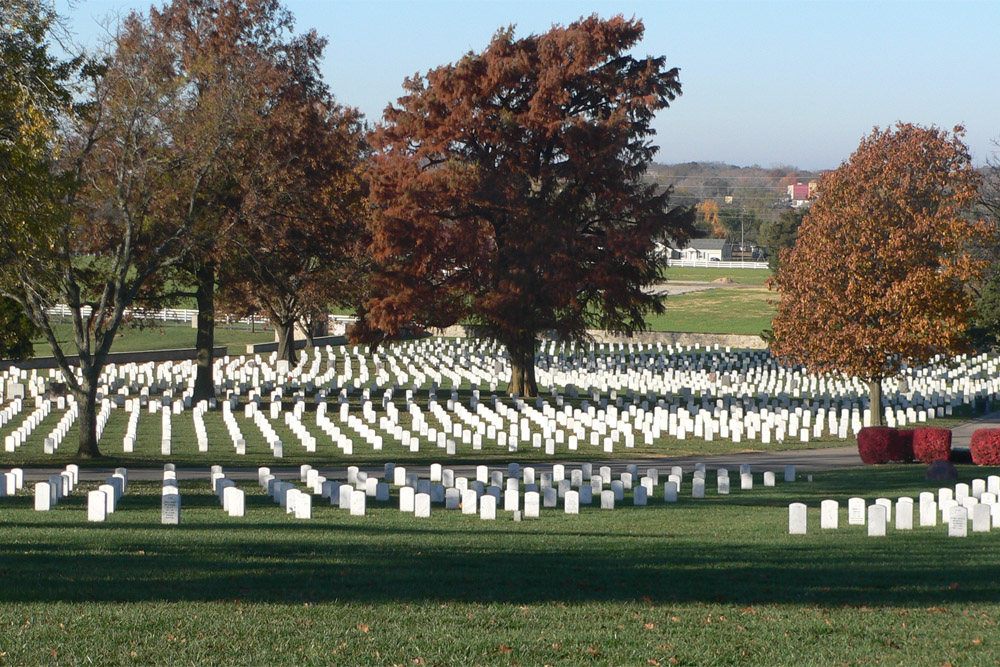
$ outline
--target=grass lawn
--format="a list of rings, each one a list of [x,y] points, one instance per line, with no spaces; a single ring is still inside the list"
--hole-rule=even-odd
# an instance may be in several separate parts
[[[540,519],[516,523],[502,510],[494,523],[436,508],[427,520],[393,510],[398,497],[359,518],[316,501],[312,521],[293,520],[253,483],[239,483],[247,493],[247,517],[229,518],[203,481],[182,481],[182,526],[159,526],[160,483],[134,482],[107,523],[86,523],[85,494],[95,483],[85,483],[50,513],[33,512],[28,493],[1,500],[4,529],[0,541],[0,664],[177,664],[181,663],[344,664],[580,664],[609,665],[730,664],[995,664],[1000,658],[1000,554],[997,531],[949,539],[944,525],[868,539],[864,526],[846,526],[846,500],[851,496],[895,498],[937,488],[923,479],[923,465],[874,467],[815,473],[813,482],[800,482],[692,500],[688,478],[679,503],[631,507],[629,499],[613,512],[585,506],[578,517],[544,509]],[[809,504],[809,535],[787,535],[787,504],[800,501]],[[841,501],[840,530],[819,531],[819,502],[826,497]],[[999,471],[960,466],[963,481]]]
[[[118,332],[111,352],[131,352],[136,351],[193,348],[196,340],[196,329],[177,323],[167,323],[166,325],[141,328],[124,328]],[[229,346],[231,354],[245,354],[247,345],[274,342],[274,330],[261,331],[260,327],[254,332],[242,327],[217,326],[215,333],[215,346]],[[75,345],[71,323],[56,324],[55,330],[57,338],[61,343],[65,343],[68,354],[75,354]],[[41,337],[34,341],[36,356],[51,356],[51,350],[47,342]]]
[[[776,311],[776,305],[767,301],[778,301],[779,295],[762,286],[746,287],[721,287],[705,291],[670,296],[662,301],[666,310],[662,315],[649,316],[650,329],[654,331],[663,331],[758,335],[765,329],[771,327],[771,321]]]
[[[668,267],[661,271],[662,277],[669,281],[711,282],[717,279],[727,277],[740,284],[748,284],[763,285],[771,277],[772,273],[769,269],[726,269],[691,267]]]

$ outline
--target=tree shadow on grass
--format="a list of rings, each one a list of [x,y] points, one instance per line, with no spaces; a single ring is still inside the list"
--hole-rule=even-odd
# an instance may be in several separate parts
[[[619,549],[605,534],[537,536],[519,549],[505,549],[511,542],[488,530],[452,531],[450,545],[435,544],[439,531],[415,529],[400,537],[400,531],[366,527],[362,538],[357,527],[310,529],[310,539],[282,535],[277,525],[253,526],[277,538],[261,539],[258,531],[224,542],[190,540],[153,542],[138,534],[108,550],[94,546],[98,532],[78,546],[57,541],[0,545],[0,599],[9,602],[253,601],[258,602],[475,602],[479,603],[612,602],[617,601],[767,603],[855,605],[932,605],[946,603],[995,602],[1000,596],[1000,566],[986,555],[994,543],[989,534],[976,534],[964,540],[950,540],[940,534],[895,536],[869,541],[855,553],[838,550],[836,537],[828,534],[756,544],[711,544],[658,531]],[[220,525],[206,524],[206,535],[213,535]]]

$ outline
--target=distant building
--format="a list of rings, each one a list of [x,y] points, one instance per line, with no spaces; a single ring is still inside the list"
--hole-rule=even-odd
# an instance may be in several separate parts
[[[789,199],[793,208],[795,208],[810,203],[817,195],[817,181],[814,180],[807,183],[799,183],[788,185],[787,191]]]
[[[725,239],[696,239],[688,242],[684,247],[678,248],[663,246],[662,251],[668,254],[669,259],[680,260],[719,261],[732,261],[734,245]]]

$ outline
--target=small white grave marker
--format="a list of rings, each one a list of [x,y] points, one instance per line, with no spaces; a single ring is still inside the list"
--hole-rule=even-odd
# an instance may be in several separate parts
[[[854,497],[849,499],[848,504],[848,525],[865,525],[865,510],[866,504],[864,498]]]
[[[89,492],[87,497],[88,501],[88,521],[97,522],[102,522],[106,520],[107,516],[107,503],[106,492],[99,490]]]
[[[793,503],[789,505],[789,534],[807,534],[807,506],[803,503]]]
[[[831,499],[821,501],[821,529],[838,529],[839,525],[839,505],[838,501]]]
[[[881,504],[874,504],[867,507],[867,522],[868,530],[867,532],[869,537],[885,536],[887,520],[886,511],[886,507]]]
[[[968,514],[966,508],[961,505],[956,504],[951,506],[948,512],[948,537],[966,537],[968,530]]]

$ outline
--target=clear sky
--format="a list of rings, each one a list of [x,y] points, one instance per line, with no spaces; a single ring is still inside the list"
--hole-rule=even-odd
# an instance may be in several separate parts
[[[967,127],[966,140],[978,164],[1000,150],[993,142],[1000,140],[1000,50],[997,46],[1000,5],[996,0],[805,1],[637,0],[630,2],[594,0],[285,0],[285,5],[296,15],[298,32],[313,29],[329,39],[323,74],[341,103],[359,108],[371,122],[379,121],[383,109],[400,95],[403,79],[483,49],[497,29],[513,24],[521,36],[545,31],[554,23],[565,24],[588,14],[637,16],[645,23],[646,35],[634,55],[666,55],[668,65],[680,67],[683,95],[656,118],[658,162],[717,161],[744,166],[791,165],[808,169],[833,168],[846,159],[872,127],[904,121],[950,128],[960,123]],[[57,9],[67,17],[80,42],[93,45],[101,34],[100,19],[114,12],[149,8],[150,0],[75,0],[56,0]]]

